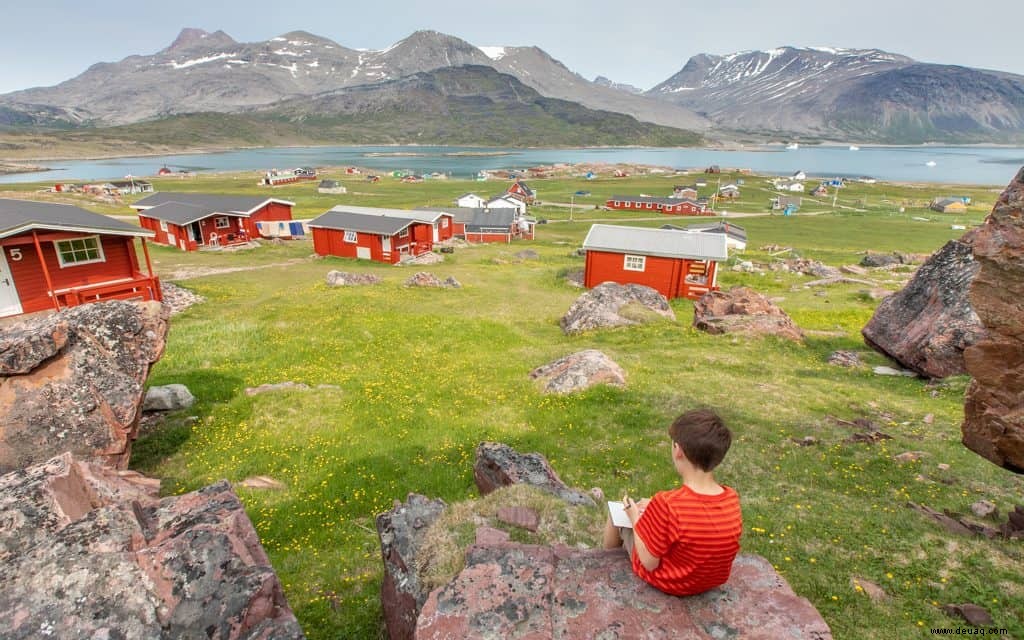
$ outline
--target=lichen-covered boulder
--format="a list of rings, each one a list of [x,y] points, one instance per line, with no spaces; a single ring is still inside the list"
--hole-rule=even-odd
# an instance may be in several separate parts
[[[429,593],[420,584],[415,564],[415,560],[424,536],[432,523],[439,517],[447,505],[440,499],[432,500],[417,494],[410,494],[404,504],[398,504],[390,511],[377,516],[376,525],[384,567],[384,576],[381,589],[381,602],[388,635],[391,640],[409,640],[413,638],[417,617]]]
[[[378,284],[383,280],[374,274],[364,274],[344,272],[335,270],[330,270],[326,276],[326,284],[332,287],[355,286],[362,286]]]
[[[147,640],[153,638],[219,638],[230,640],[300,639],[304,637],[240,501],[225,481],[186,495],[157,499],[158,484],[130,472],[120,472],[65,455],[0,476],[0,611],[4,638],[121,638],[125,640]]]
[[[564,334],[575,334],[594,329],[638,324],[655,319],[662,318],[675,321],[675,314],[665,297],[652,288],[635,284],[622,285],[614,282],[605,282],[583,294],[576,300],[559,322]]]
[[[895,360],[903,366],[929,378],[941,378],[965,373],[964,350],[984,336],[985,330],[971,304],[967,294],[980,265],[973,259],[971,245],[975,237],[973,230],[958,240],[949,241],[926,261],[902,290],[882,300],[868,324],[862,330],[862,335],[869,346]]]
[[[477,447],[474,468],[474,479],[481,495],[486,495],[498,488],[515,484],[527,484],[538,487],[563,499],[570,504],[594,506],[594,500],[584,492],[569,487],[563,482],[544,456],[538,453],[521,454],[504,443],[482,442]]]
[[[970,449],[996,464],[1018,473],[1024,473],[1024,169],[1022,169],[1002,194],[973,241],[973,256],[980,266],[971,286],[970,300],[988,335],[967,348],[964,353],[967,372],[974,378],[968,388],[965,406],[965,419],[962,425],[963,443]]]
[[[469,548],[465,568],[452,582],[433,591],[423,607],[416,628],[415,640],[507,638],[512,639],[555,638],[630,638],[639,640],[677,638],[708,640],[723,638],[800,638],[810,640],[829,640],[832,636],[827,624],[807,600],[798,596],[764,558],[750,555],[737,556],[728,583],[698,596],[677,597],[664,594],[636,578],[622,550],[582,550],[559,546],[549,547],[509,543]]]
[[[712,334],[734,333],[753,336],[770,335],[799,342],[803,340],[803,332],[782,309],[764,295],[747,287],[735,287],[727,291],[713,291],[706,294],[694,303],[694,327]]]
[[[170,311],[158,302],[141,303],[114,301],[83,305],[45,317],[34,317],[0,330],[0,473],[39,463],[66,451],[119,468],[127,467],[132,443],[137,434],[144,386],[151,366],[163,355]]]
[[[625,371],[605,354],[599,350],[590,349],[574,353],[537,368],[530,372],[530,378],[541,381],[543,392],[564,394],[583,390],[599,384],[618,386],[626,386]]]

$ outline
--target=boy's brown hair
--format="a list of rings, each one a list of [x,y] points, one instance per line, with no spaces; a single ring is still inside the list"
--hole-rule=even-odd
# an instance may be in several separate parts
[[[689,461],[703,471],[712,471],[723,459],[731,445],[731,433],[717,413],[709,408],[699,408],[687,412],[681,415],[673,422],[668,431],[671,438],[678,444]]]

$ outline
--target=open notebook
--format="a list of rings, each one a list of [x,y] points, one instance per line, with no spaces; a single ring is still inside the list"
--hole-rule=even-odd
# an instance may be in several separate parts
[[[620,501],[607,501],[609,511],[613,524],[618,527],[632,528],[632,524],[629,519],[625,511],[624,503]]]

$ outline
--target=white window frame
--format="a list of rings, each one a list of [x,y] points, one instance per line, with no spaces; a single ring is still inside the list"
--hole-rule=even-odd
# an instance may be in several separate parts
[[[406,227],[398,232],[398,234],[397,234],[399,238],[405,238],[409,236],[409,231],[408,227]]]
[[[646,203],[646,208],[648,209],[652,209],[653,207],[653,203],[649,202]]]
[[[229,216],[219,216],[214,219],[216,229],[227,229],[231,227],[230,220]]]
[[[99,235],[92,235],[83,237],[52,241],[57,256],[60,268],[66,268],[89,264],[100,263],[105,262],[105,255],[103,251],[102,242]],[[93,259],[77,260],[70,262],[66,261],[62,250],[60,244],[79,242],[78,241],[86,242],[91,240],[95,242],[95,247],[98,257]],[[77,251],[83,251],[87,253],[91,248],[87,246],[83,246],[83,248]],[[76,251],[74,248],[70,248],[72,253]]]
[[[641,272],[645,271],[646,261],[646,256],[629,254],[624,255],[623,270],[628,271]]]
[[[164,220],[159,220],[159,227],[161,231],[166,232],[168,231],[168,225],[166,221]]]
[[[622,206],[622,202],[617,200],[614,201],[614,206],[617,207],[618,207]]]
[[[448,218],[444,217],[441,220],[441,227],[444,228],[448,228],[449,224],[449,222]]]
[[[358,243],[358,235],[356,231],[344,230],[344,242],[351,243]]]

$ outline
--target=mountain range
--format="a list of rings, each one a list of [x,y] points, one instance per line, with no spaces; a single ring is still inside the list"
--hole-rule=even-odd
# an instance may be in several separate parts
[[[703,54],[692,57],[679,72],[647,91],[599,77],[589,82],[537,47],[478,47],[454,36],[421,30],[381,51],[355,50],[304,31],[292,31],[264,42],[239,43],[222,31],[184,29],[170,46],[152,55],[134,55],[117,62],[95,64],[80,75],[59,84],[0,95],[0,126],[10,129],[89,129],[128,126],[142,138],[148,129],[171,130],[163,121],[181,122],[192,114],[221,114],[229,128],[266,122],[307,131],[316,122],[333,142],[354,141],[358,133],[381,132],[381,142],[435,142],[499,144],[692,144],[708,138],[831,140],[896,143],[947,142],[1013,142],[1024,140],[1024,76],[955,66],[928,64],[879,50],[786,47],[718,56]]]

